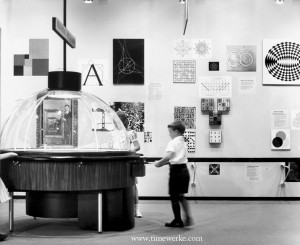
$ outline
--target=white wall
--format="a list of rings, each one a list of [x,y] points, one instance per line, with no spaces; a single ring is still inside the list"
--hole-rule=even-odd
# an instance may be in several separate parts
[[[183,7],[175,0],[95,0],[94,5],[85,5],[82,0],[69,0],[67,11],[67,27],[77,39],[77,49],[68,48],[67,55],[68,70],[77,70],[78,59],[109,59],[109,85],[105,87],[83,87],[84,91],[91,92],[107,102],[120,101],[145,102],[145,129],[153,132],[153,144],[143,144],[143,133],[138,133],[142,147],[141,152],[148,157],[159,157],[163,155],[166,145],[169,140],[166,125],[172,121],[174,106],[195,106],[197,110],[196,127],[197,141],[195,154],[190,154],[191,157],[300,157],[300,130],[291,130],[291,151],[270,151],[271,110],[282,109],[290,111],[300,109],[300,86],[262,86],[262,39],[300,39],[300,35],[297,31],[300,25],[300,5],[297,1],[287,0],[284,6],[275,5],[273,0],[190,0],[189,20],[185,38],[207,38],[212,40],[212,59],[197,60],[197,76],[216,75],[232,76],[233,92],[231,100],[231,111],[222,117],[223,143],[218,147],[211,147],[208,142],[208,116],[200,112],[199,81],[195,84],[173,84],[173,40],[182,37],[183,27]],[[7,118],[18,100],[26,98],[35,92],[47,87],[47,77],[13,77],[13,56],[20,47],[15,47],[14,43],[24,40],[24,46],[29,38],[48,38],[50,42],[50,70],[59,70],[63,67],[62,40],[51,30],[51,18],[56,17],[63,21],[63,0],[0,0],[0,27],[2,31],[1,82],[1,123]],[[246,163],[222,163],[222,173],[218,179],[213,176],[207,176],[200,170],[207,167],[207,163],[198,163],[197,173],[199,184],[192,190],[193,195],[205,196],[209,195],[216,196],[281,196],[282,187],[279,187],[281,170],[280,163],[261,163],[264,174],[270,173],[271,169],[273,178],[262,178],[260,185],[270,187],[260,190],[241,179],[233,176],[232,173],[241,174]],[[114,38],[145,38],[145,86],[113,86],[112,81],[112,43]],[[257,71],[248,73],[226,72],[226,45],[257,45]],[[140,195],[167,195],[166,182],[168,177],[167,168],[156,169],[152,166],[147,166],[147,176],[140,180]],[[242,76],[256,77],[257,83],[256,93],[252,95],[240,95],[238,89],[238,78]],[[147,100],[147,88],[150,83],[162,83],[165,96],[160,100]],[[208,61],[220,61],[220,72],[208,72]],[[300,196],[299,188],[294,183],[287,195]],[[227,192],[216,189],[212,190],[211,186],[219,186],[227,187]],[[269,170],[264,169],[267,164]]]

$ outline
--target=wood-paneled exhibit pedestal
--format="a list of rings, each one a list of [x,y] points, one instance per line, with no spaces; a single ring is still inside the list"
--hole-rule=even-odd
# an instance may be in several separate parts
[[[145,175],[145,159],[139,154],[124,151],[91,153],[87,152],[57,152],[53,153],[37,152],[16,152],[18,157],[11,159],[7,159],[1,162],[1,177],[11,193],[17,191],[26,192],[26,214],[35,217],[60,218],[74,218],[78,217],[79,226],[84,229],[95,229],[100,232],[103,230],[125,230],[134,227],[134,193],[135,177],[140,177]],[[11,230],[13,230],[13,210],[10,210],[10,222]],[[9,208],[13,209],[13,198]]]

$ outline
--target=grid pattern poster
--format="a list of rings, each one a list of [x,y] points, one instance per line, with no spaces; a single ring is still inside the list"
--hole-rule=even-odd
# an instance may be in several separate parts
[[[174,60],[173,63],[173,82],[176,83],[196,83],[196,61],[194,60]]]
[[[300,41],[292,41],[272,39],[264,39],[263,42],[263,84],[282,85],[300,85]]]
[[[49,69],[49,39],[29,39],[29,43],[23,40],[18,40],[21,42],[15,45],[18,49],[14,55],[14,76],[47,76]],[[20,49],[24,50],[19,53],[19,52]],[[23,44],[26,43],[26,46]]]
[[[174,121],[182,121],[185,125],[186,129],[196,129],[196,107],[174,107]]]
[[[113,39],[113,84],[118,85],[144,85],[144,39]]]
[[[188,153],[195,153],[196,145],[196,132],[194,131],[187,131],[189,130],[185,131],[184,136],[183,134],[184,139],[187,144],[187,145],[188,150],[187,148]]]
[[[144,109],[144,103],[140,102],[115,102],[111,104],[111,107],[116,111],[121,110],[125,112],[127,116],[129,123],[128,129],[131,129],[136,131],[137,132],[144,132],[144,114],[145,116]]]

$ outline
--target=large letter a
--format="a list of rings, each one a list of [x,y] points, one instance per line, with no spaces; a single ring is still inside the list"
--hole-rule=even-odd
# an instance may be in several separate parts
[[[86,77],[85,81],[83,85],[86,85],[86,83],[89,77],[91,76],[96,77],[99,84],[99,86],[103,86],[103,85],[99,76],[93,63],[90,67],[90,68]],[[93,69],[94,73],[94,75],[91,74],[90,76],[91,69]]]

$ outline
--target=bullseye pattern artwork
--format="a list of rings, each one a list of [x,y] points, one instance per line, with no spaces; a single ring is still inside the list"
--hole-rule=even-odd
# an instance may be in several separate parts
[[[285,85],[300,85],[300,44],[296,42],[290,41],[286,41],[264,40],[264,57],[263,82],[264,84]]]

